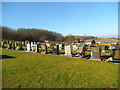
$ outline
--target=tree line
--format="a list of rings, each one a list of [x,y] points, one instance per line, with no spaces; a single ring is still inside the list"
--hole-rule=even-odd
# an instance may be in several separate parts
[[[34,29],[24,28],[20,28],[16,30],[6,27],[2,27],[2,39],[4,40],[8,40],[23,41],[27,41],[25,40],[32,41],[42,41],[47,40],[52,41],[65,42],[65,41],[69,42],[73,42],[77,40],[85,40],[94,38],[96,37],[90,36],[85,36],[87,37],[79,36],[75,36],[69,35],[71,36],[67,35],[69,36],[64,36],[61,34],[56,32],[40,29],[36,29],[32,28]]]

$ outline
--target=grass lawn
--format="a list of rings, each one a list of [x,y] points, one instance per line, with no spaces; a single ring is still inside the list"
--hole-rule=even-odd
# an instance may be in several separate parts
[[[110,63],[111,62],[106,62],[91,60],[74,58],[70,57],[53,55],[49,55],[37,53],[30,53],[22,51],[12,50],[7,49],[3,49],[2,51],[3,55],[7,55],[9,57],[7,58],[2,59],[2,71],[3,77],[2,75],[3,80],[2,85],[3,83],[3,88],[117,88],[118,86],[118,64]]]

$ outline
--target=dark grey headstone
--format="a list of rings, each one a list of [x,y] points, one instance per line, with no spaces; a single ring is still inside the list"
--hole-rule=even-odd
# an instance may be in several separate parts
[[[8,49],[12,49],[12,43],[9,43],[8,48]]]
[[[57,45],[53,45],[52,52],[53,55],[58,55],[59,53],[59,46]]]

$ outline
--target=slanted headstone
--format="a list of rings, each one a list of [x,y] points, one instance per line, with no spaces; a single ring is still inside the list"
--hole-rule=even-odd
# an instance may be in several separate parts
[[[65,46],[65,55],[69,56],[73,55],[71,53],[71,47],[72,46],[69,45]]]
[[[91,47],[91,59],[100,59],[101,57],[101,52],[99,47]]]
[[[53,45],[52,52],[53,55],[58,55],[59,53],[59,46],[57,45]]]

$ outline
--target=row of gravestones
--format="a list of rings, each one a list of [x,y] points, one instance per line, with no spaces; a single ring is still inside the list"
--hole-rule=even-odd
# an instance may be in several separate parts
[[[0,47],[5,48],[5,44],[9,45],[8,46],[7,48],[9,49],[18,50],[23,50],[23,46],[27,45],[25,46],[27,46],[27,51],[30,52],[30,51],[35,52],[39,52],[39,49],[40,43],[36,44],[38,43],[33,43],[32,41],[29,45],[29,43],[27,44],[26,42],[22,42],[18,41],[17,42],[13,41],[13,42],[8,41],[6,42],[2,42],[0,43]],[[52,54],[57,55],[59,54],[59,49],[65,49],[65,55],[70,56],[72,56],[71,50],[76,50],[80,58],[81,57],[85,57],[85,54],[86,46],[79,47],[76,45],[72,45],[72,48],[71,45],[66,45],[66,46],[63,44],[58,44],[60,45],[53,44],[52,47]],[[104,51],[109,49],[109,47],[107,46],[99,46],[101,47],[94,46],[90,46],[91,54],[91,59],[99,59],[101,56],[101,51],[104,52],[106,52]],[[120,48],[110,47],[110,54],[113,58],[114,59],[120,59]],[[41,45],[42,51],[42,53],[48,54],[46,53],[48,53],[47,50],[48,52],[47,48],[50,47],[50,44],[45,45],[46,44]],[[20,46],[16,48],[16,45]]]
[[[23,50],[23,46],[22,42],[9,41],[3,41],[1,42],[0,43],[0,47],[3,48],[16,50]],[[17,48],[15,47],[18,46]]]

